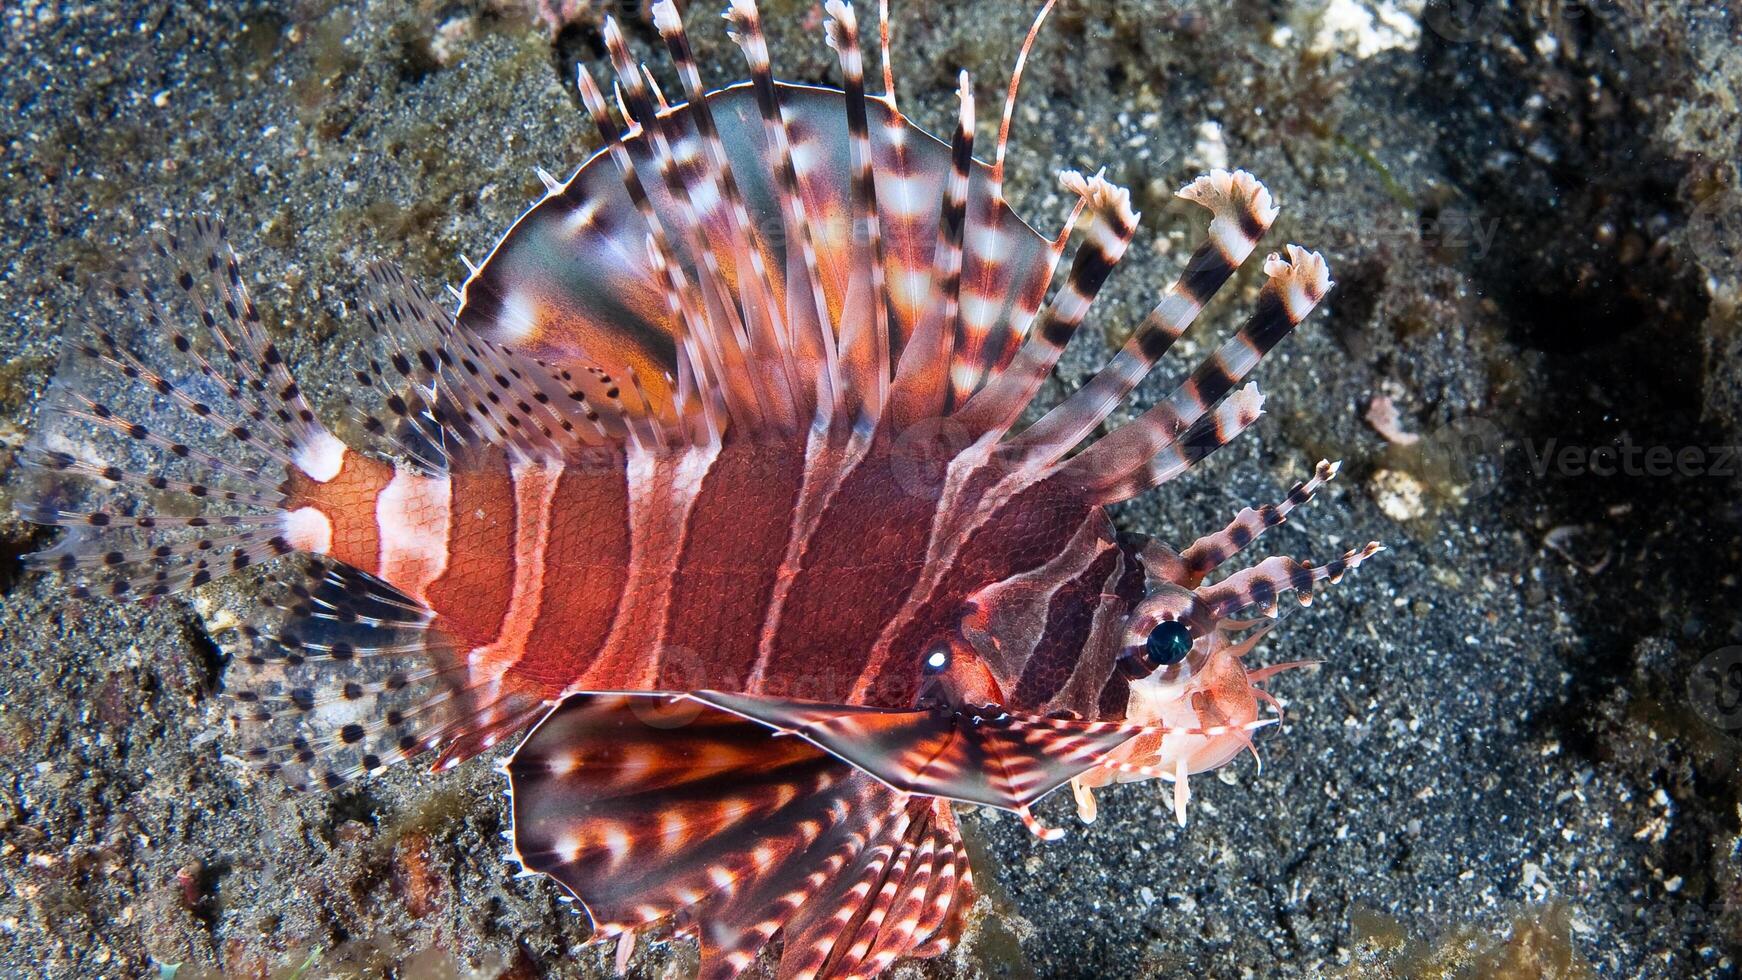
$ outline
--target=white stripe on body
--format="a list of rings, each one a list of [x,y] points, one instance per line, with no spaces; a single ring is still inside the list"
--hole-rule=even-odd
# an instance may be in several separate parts
[[[495,641],[469,650],[467,663],[469,685],[475,692],[479,704],[495,705],[501,697],[501,679],[506,670],[523,656],[525,643],[537,621],[542,604],[552,501],[564,468],[559,461],[529,461],[512,464],[510,474],[516,506],[516,522],[514,538],[515,564],[509,603]]]
[[[376,499],[376,517],[379,545],[377,575],[403,593],[427,605],[427,589],[446,572],[451,546],[451,525],[452,483],[448,475],[426,476],[402,465]]]

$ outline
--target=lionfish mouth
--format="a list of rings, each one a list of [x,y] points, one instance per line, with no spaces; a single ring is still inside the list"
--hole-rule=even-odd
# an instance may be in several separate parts
[[[1204,239],[1117,356],[1034,423],[1020,424],[1139,228],[1128,193],[1099,174],[1059,176],[1075,205],[1056,236],[1037,234],[1004,201],[1005,160],[1021,73],[1053,0],[1046,0],[1017,56],[990,165],[975,159],[976,100],[964,71],[954,131],[933,139],[897,109],[887,3],[880,4],[883,94],[867,96],[857,14],[844,0],[823,3],[841,89],[777,84],[754,0],[730,0],[725,16],[750,80],[707,92],[674,2],[650,7],[684,92],[669,104],[609,17],[602,32],[615,75],[614,103],[583,64],[576,85],[604,148],[532,206],[467,278],[453,313],[391,266],[371,266],[360,306],[368,347],[353,376],[379,396],[352,447],[325,429],[266,330],[220,221],[197,218],[165,231],[90,298],[23,457],[33,473],[19,512],[69,531],[32,563],[73,576],[75,596],[159,597],[276,560],[265,603],[225,635],[240,758],[298,788],[326,789],[421,755],[452,767],[530,728],[508,761],[515,860],[565,887],[604,938],[659,928],[698,935],[703,977],[736,977],[779,935],[781,976],[872,977],[901,957],[935,957],[956,942],[975,890],[952,804],[1001,806],[1050,839],[1030,807],[1066,783],[1093,809],[1089,787],[1125,777],[1171,779],[1183,819],[1187,777],[1277,718],[1260,716],[1261,682],[1288,664],[1246,672],[1232,617],[1334,580],[1379,549],[1375,543],[1320,566],[1279,556],[1204,583],[1335,474],[1328,462],[1280,503],[1251,509],[1178,552],[1116,535],[1106,508],[1174,479],[1256,422],[1263,399],[1246,378],[1333,288],[1323,257],[1293,244],[1269,256],[1252,316],[1160,402],[1107,434],[1101,428],[1260,243],[1279,213],[1269,190],[1245,171],[1206,173],[1177,193],[1211,213]]]

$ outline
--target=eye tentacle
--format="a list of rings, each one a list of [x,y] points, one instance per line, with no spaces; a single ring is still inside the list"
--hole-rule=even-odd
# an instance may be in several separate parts
[[[1268,530],[1284,523],[1294,510],[1310,502],[1318,490],[1335,477],[1340,469],[1340,462],[1320,460],[1311,478],[1295,484],[1283,500],[1277,503],[1243,508],[1222,531],[1200,537],[1170,561],[1165,559],[1152,572],[1162,578],[1195,589],[1207,575],[1236,555]]]
[[[1181,756],[1176,762],[1173,778],[1173,805],[1177,823],[1181,828],[1187,825],[1187,808],[1190,798],[1189,772],[1185,758]]]
[[[1244,609],[1255,606],[1263,610],[1266,617],[1276,618],[1281,593],[1293,591],[1302,605],[1311,605],[1316,585],[1327,580],[1334,584],[1349,570],[1384,549],[1377,541],[1369,543],[1321,566],[1288,557],[1272,556],[1256,565],[1238,572],[1211,586],[1201,588],[1192,594],[1203,606],[1213,621],[1225,619]]]
[[[1314,667],[1321,665],[1324,661],[1316,660],[1296,660],[1270,665],[1260,668],[1249,670],[1247,676],[1252,683],[1256,684],[1287,670]]]

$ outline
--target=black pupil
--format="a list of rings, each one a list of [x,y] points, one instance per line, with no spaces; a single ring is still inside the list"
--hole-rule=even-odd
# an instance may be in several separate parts
[[[1174,665],[1184,660],[1192,647],[1192,639],[1185,625],[1177,621],[1165,621],[1156,625],[1146,640],[1145,651],[1146,658],[1152,667],[1157,668]]]

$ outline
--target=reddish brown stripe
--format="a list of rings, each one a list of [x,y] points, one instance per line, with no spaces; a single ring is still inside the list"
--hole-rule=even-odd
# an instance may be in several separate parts
[[[1055,591],[1048,608],[1046,624],[1041,637],[1030,656],[1012,698],[1012,705],[1035,706],[1046,704],[1069,680],[1082,654],[1109,578],[1120,559],[1119,549],[1109,547],[1082,574]]]
[[[756,662],[764,620],[789,539],[803,476],[803,447],[741,443],[723,449],[708,473],[689,519],[689,532],[673,586],[673,603],[667,623],[658,687],[670,690],[705,688],[742,690]]]
[[[627,467],[630,488],[629,521],[632,536],[631,559],[626,573],[625,594],[601,653],[587,664],[584,671],[570,686],[570,690],[651,690],[657,681],[659,658],[657,649],[665,632],[664,625],[671,601],[671,585],[682,550],[688,511],[712,461],[711,451],[692,449],[655,460],[632,452]]]
[[[302,506],[313,506],[328,518],[332,526],[330,557],[370,574],[378,573],[379,538],[376,513],[377,498],[394,476],[394,466],[346,449],[339,472],[330,481],[316,482],[297,470],[291,470],[287,488],[287,510],[295,510]]]
[[[515,497],[506,459],[498,453],[452,475],[452,516],[449,563],[442,577],[431,584],[427,592],[430,604],[462,650],[492,642],[498,634],[510,604],[514,570],[516,518]]]
[[[447,475],[424,475],[405,467],[398,467],[394,478],[379,495],[377,501],[377,522],[380,544],[378,576],[418,602],[427,602],[427,586],[443,574],[450,554],[451,482]]]
[[[628,492],[622,459],[616,451],[600,449],[570,464],[561,476],[550,505],[549,534],[545,554],[544,597],[521,658],[509,671],[549,689],[553,695],[571,683],[597,655],[610,631],[626,582],[631,547]]]
[[[467,670],[472,681],[494,686],[522,659],[544,603],[552,502],[563,471],[560,463],[541,461],[518,462],[511,466],[515,511],[514,564],[510,601],[495,639],[470,651]],[[535,690],[539,696],[554,695],[556,691]]]
[[[1146,571],[1141,557],[1142,547],[1141,540],[1121,544],[1125,557],[1123,573],[1114,587],[1115,593],[1133,605],[1147,594]],[[1130,698],[1129,683],[1122,671],[1114,670],[1109,676],[1100,696],[1096,716],[1102,720],[1117,721],[1124,720]]]
[[[1042,566],[1061,553],[1094,506],[1084,498],[1081,490],[1056,477],[1045,479],[1017,493],[968,535],[946,574],[884,648],[885,663],[870,664],[854,694],[875,705],[911,705],[922,677],[916,665],[919,652],[942,632],[953,629],[968,596],[987,583],[999,582]],[[897,658],[912,656],[915,662],[911,667]]]
[[[802,559],[802,567],[781,612],[781,623],[763,677],[762,694],[844,702],[864,668],[870,649],[891,617],[900,609],[924,567],[927,543],[944,473],[943,464],[930,465],[908,447],[897,449],[880,436],[866,459],[849,475],[827,508]],[[911,707],[910,703],[871,703],[889,707]]]

